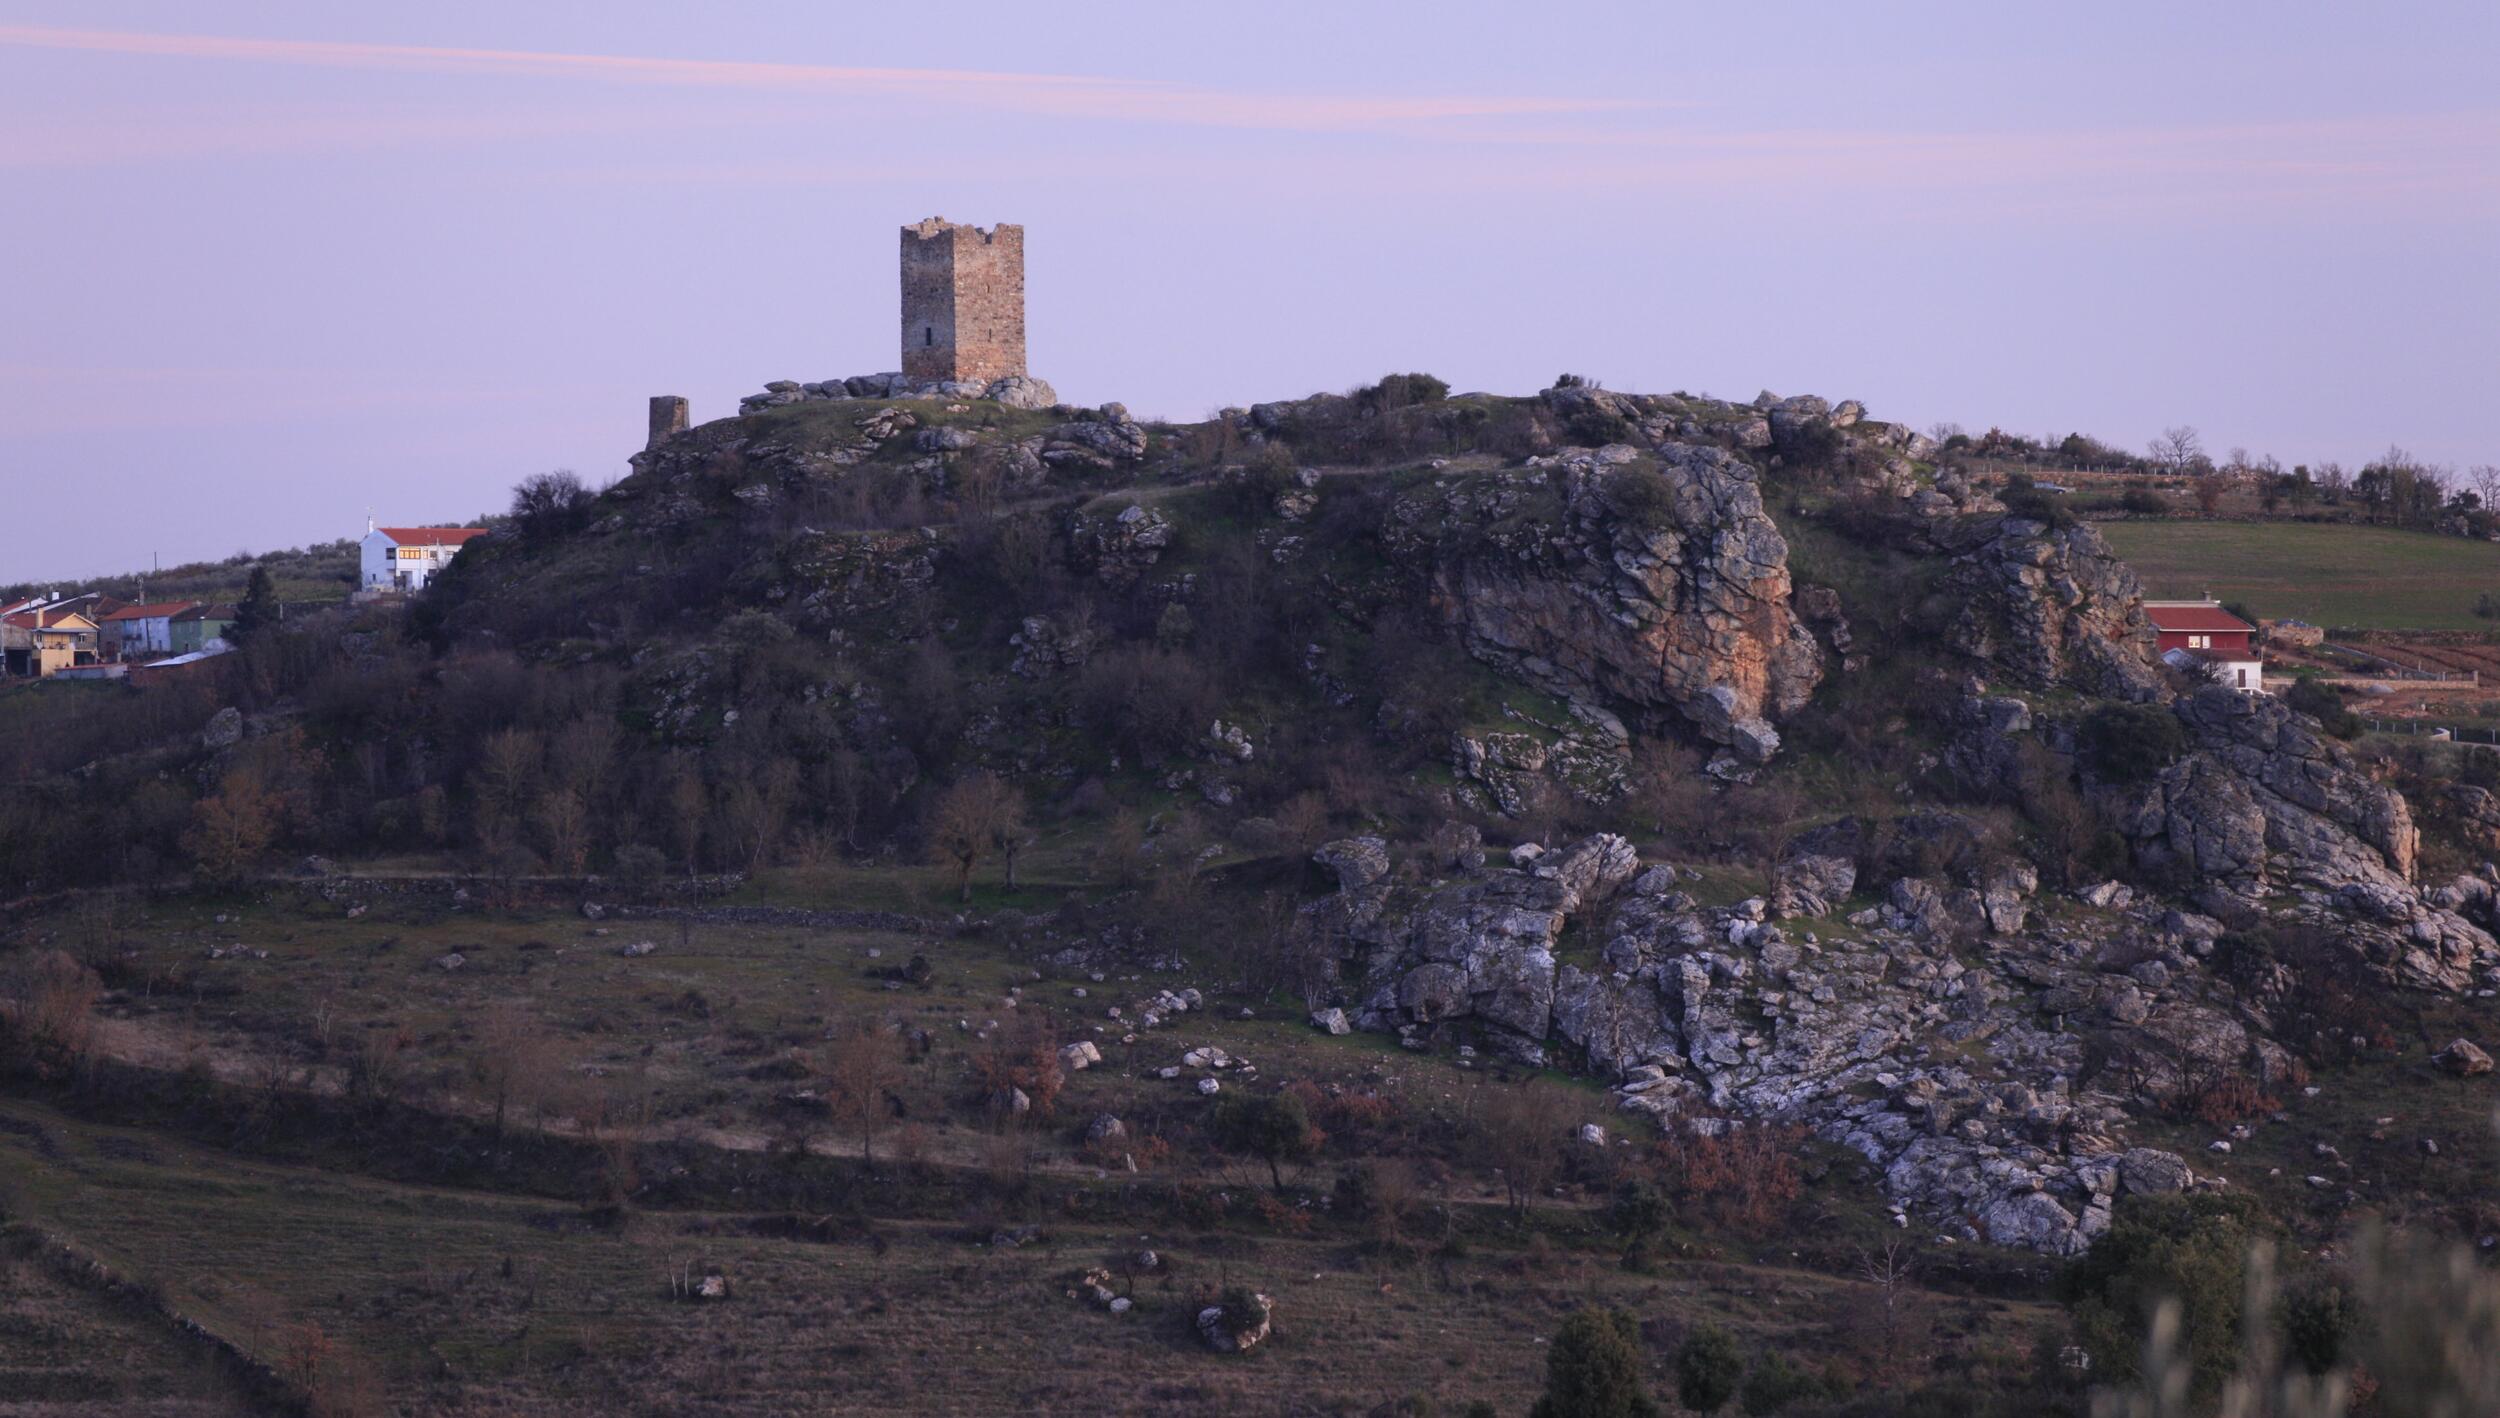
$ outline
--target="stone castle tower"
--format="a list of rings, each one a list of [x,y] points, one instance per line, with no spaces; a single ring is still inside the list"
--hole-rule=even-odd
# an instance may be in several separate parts
[[[900,263],[902,371],[910,380],[987,382],[1026,374],[1023,244],[1022,226],[1001,224],[986,230],[933,217],[901,229]]]

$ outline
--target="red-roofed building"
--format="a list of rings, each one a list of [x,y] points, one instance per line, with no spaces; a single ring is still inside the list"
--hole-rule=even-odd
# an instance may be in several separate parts
[[[2195,601],[2146,601],[2143,608],[2158,635],[2158,650],[2165,662],[2177,665],[2200,664],[2218,681],[2246,691],[2263,691],[2263,663],[2253,644],[2255,627],[2211,600]]]
[[[451,561],[466,543],[487,533],[484,528],[412,527],[374,527],[370,526],[362,544],[360,591],[365,594],[410,593],[422,590],[427,581]]]
[[[62,670],[97,663],[98,626],[76,610],[46,606],[0,615],[0,664],[12,676],[48,678]]]
[[[175,616],[194,607],[197,603],[180,601],[126,606],[102,617],[99,622],[103,652],[107,657],[124,659],[173,653],[172,621]]]

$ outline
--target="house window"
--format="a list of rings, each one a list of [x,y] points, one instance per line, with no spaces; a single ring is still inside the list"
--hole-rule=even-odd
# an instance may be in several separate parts
[[[2196,649],[2212,649],[2212,637],[2208,634],[2193,634],[2188,637],[2189,648]]]

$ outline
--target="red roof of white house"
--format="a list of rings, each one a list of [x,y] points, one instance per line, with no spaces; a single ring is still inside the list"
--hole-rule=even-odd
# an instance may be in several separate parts
[[[170,617],[197,604],[192,602],[170,602],[126,606],[105,616],[104,621],[124,621]]]
[[[2180,632],[2250,632],[2255,629],[2245,621],[2212,603],[2148,603],[2143,606],[2147,617],[2158,630]]]
[[[376,529],[395,543],[402,546],[460,546],[472,539],[486,534],[487,528],[426,528],[380,527]]]

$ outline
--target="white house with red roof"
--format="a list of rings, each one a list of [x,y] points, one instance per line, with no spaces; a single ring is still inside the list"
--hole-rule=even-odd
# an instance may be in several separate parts
[[[2218,682],[2249,692],[2263,692],[2263,662],[2253,643],[2255,627],[2211,600],[2143,602],[2144,612],[2158,634],[2158,651],[2165,663],[2181,666],[2199,665]]]
[[[487,533],[485,528],[435,527],[377,527],[370,524],[361,545],[360,592],[376,594],[417,592],[459,553],[464,544]]]

